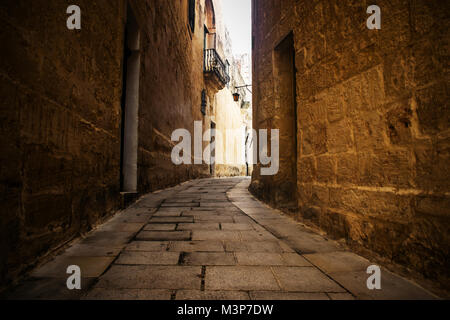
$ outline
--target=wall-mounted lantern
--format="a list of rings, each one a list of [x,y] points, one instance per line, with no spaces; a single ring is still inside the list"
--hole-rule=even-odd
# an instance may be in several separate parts
[[[244,86],[239,86],[235,87],[235,91],[237,91],[233,94],[233,98],[235,102],[238,102],[240,98],[240,93],[239,95],[238,89],[242,88],[246,88],[250,93],[252,93],[248,88],[252,86],[253,85],[242,85]]]

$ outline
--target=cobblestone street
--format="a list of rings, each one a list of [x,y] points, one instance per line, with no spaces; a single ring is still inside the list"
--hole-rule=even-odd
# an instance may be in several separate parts
[[[255,200],[247,190],[250,180],[243,178],[225,179],[207,179],[188,182],[176,187],[144,196],[134,205],[118,214],[82,239],[74,243],[61,254],[32,272],[31,277],[21,283],[9,298],[16,299],[100,299],[198,300],[217,299],[237,300],[294,299],[434,299],[433,295],[411,282],[382,269],[381,290],[368,290],[366,284],[367,277],[366,268],[373,263],[346,250],[336,243],[310,231],[291,219]],[[66,270],[69,265],[80,265],[82,276],[82,289],[69,291],[66,286],[67,277]]]

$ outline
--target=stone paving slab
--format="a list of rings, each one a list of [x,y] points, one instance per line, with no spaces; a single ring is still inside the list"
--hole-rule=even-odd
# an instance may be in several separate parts
[[[155,217],[180,217],[181,215],[181,211],[164,211],[160,212],[158,211],[152,216]]]
[[[232,253],[216,252],[191,252],[184,255],[183,265],[202,266],[219,266],[236,265],[236,261],[234,256]]]
[[[131,266],[113,265],[99,280],[95,288],[118,289],[116,288],[133,289],[194,289],[201,290],[201,267],[181,266]]]
[[[198,203],[163,203],[162,202],[161,207],[165,208],[166,207],[177,207],[183,208],[194,207],[198,207],[201,205]]]
[[[163,203],[167,204],[165,203],[199,203],[200,198],[191,197],[189,196],[190,197],[186,197],[172,198],[168,199],[163,202]]]
[[[270,233],[266,231],[240,231],[241,239],[244,241],[258,241],[273,240],[277,240],[277,238]]]
[[[222,241],[212,240],[210,241],[183,241],[171,242],[169,247],[169,251],[182,252],[224,252],[224,247]]]
[[[192,232],[192,240],[240,240],[240,233],[237,231],[222,231],[224,230],[217,231],[213,231],[197,230]]]
[[[284,251],[277,241],[270,240],[268,241],[224,241],[225,245],[226,251],[231,252],[276,252],[280,253]]]
[[[239,265],[248,266],[281,266],[285,264],[283,259],[280,254],[274,253],[262,253],[240,252],[235,253]]]
[[[232,290],[236,291],[243,290],[249,291],[250,290],[258,291],[271,290],[280,290],[274,275],[269,267],[263,267],[259,266],[253,267],[235,266],[237,267],[218,266],[220,267],[206,267],[205,288],[207,290]]]
[[[84,244],[96,246],[115,247],[123,248],[134,236],[137,233],[133,232],[126,232],[104,231],[96,231],[80,241],[80,244]]]
[[[165,290],[133,289],[114,289],[94,288],[87,294],[81,300],[145,300],[154,300],[158,301],[171,300],[172,290]]]
[[[327,273],[338,272],[363,271],[366,271],[369,266],[373,264],[369,261],[355,254],[350,252],[340,251],[331,252],[311,254],[305,254],[304,257],[310,261],[316,266]]]
[[[250,292],[250,296],[252,300],[310,300],[330,300],[329,296],[325,293],[315,293],[293,292],[285,292],[263,291],[256,291],[254,292]]]
[[[194,221],[195,220],[191,217],[152,217],[149,221],[149,223],[160,223],[164,224],[179,223],[193,223]]]
[[[147,224],[144,228],[143,230],[146,231],[175,231],[176,227],[177,229],[177,224],[167,224],[158,223],[154,224]]]
[[[331,300],[355,300],[355,297],[352,295],[348,293],[327,293]]]
[[[179,241],[190,240],[191,238],[191,232],[189,231],[166,231],[168,232],[162,231],[142,231],[136,236],[136,240],[143,241],[166,241],[164,240],[173,241]]]
[[[145,223],[152,217],[153,213],[135,213],[131,214],[123,213],[114,218],[111,222],[122,223]]]
[[[145,223],[143,222],[136,223],[120,222],[116,222],[112,223],[108,223],[98,228],[98,231],[107,231],[126,232],[137,232],[143,227]]]
[[[341,287],[335,282],[314,267],[273,267],[274,273],[280,284],[283,290],[287,291],[302,292],[346,292],[346,290]]]
[[[114,263],[121,265],[177,265],[179,261],[180,254],[175,252],[158,252],[136,251],[124,251],[118,258]]]
[[[119,255],[121,248],[114,247],[100,246],[95,246],[86,244],[82,244],[78,243],[70,247],[65,250],[64,255],[70,256],[87,257],[114,257]]]
[[[255,231],[255,230],[252,224],[238,223],[221,223],[221,226],[222,230],[226,230],[243,231]]]
[[[245,215],[238,215],[233,217],[234,223],[252,224],[256,223],[255,222],[253,219]]]
[[[195,222],[208,222],[227,223],[233,223],[233,217],[229,216],[218,215],[216,216],[196,216],[198,215],[194,216]]]
[[[298,252],[300,252],[303,254],[315,253],[320,252],[320,253],[329,252],[333,252],[338,251],[343,249],[338,247],[335,243],[326,240],[320,237],[308,236],[301,236],[299,237],[288,237],[284,239],[286,243]]]
[[[219,223],[205,222],[198,222],[194,223],[182,223],[178,224],[177,230],[219,230],[220,228]]]
[[[238,291],[210,291],[188,290],[180,290],[176,292],[176,300],[223,300],[249,300],[250,298],[248,292]]]
[[[284,261],[285,261],[285,265],[292,266],[312,266],[312,264],[302,256],[296,253],[282,253],[281,255]]]
[[[150,252],[167,251],[169,245],[169,241],[133,241],[125,247],[125,250],[130,251],[146,251]]]

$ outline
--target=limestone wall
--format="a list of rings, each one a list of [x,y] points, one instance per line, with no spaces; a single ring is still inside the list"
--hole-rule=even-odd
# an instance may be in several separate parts
[[[72,2],[81,8],[81,30],[68,30],[66,24],[68,3],[64,1],[28,0],[6,0],[0,2],[0,18],[3,22],[1,31],[0,88],[3,101],[0,116],[1,143],[0,162],[0,287],[22,273],[40,257],[83,232],[87,231],[121,207],[120,170],[122,110],[121,106],[124,52],[124,33],[127,14],[126,0],[100,1],[77,0]],[[203,27],[205,16],[205,0],[196,1],[196,19],[195,32],[191,33],[188,24],[187,1],[143,0],[131,0],[130,4],[141,30],[141,61],[139,117],[138,192],[142,194],[190,179],[210,175],[208,166],[173,166],[170,157],[172,147],[171,134],[176,128],[185,128],[193,132],[194,120],[203,121],[205,128],[210,125],[211,109],[204,117],[201,113],[201,91],[207,89],[203,76]]]
[[[259,128],[280,128],[281,144],[294,145],[297,150],[295,165],[291,166],[292,152],[281,148],[281,167],[278,175],[261,177],[257,166],[254,171],[251,191],[274,206],[283,207],[290,200],[286,193],[295,191],[298,209],[289,208],[300,219],[318,226],[336,238],[343,238],[354,248],[361,251],[369,250],[447,284],[449,275],[450,177],[448,168],[450,144],[448,93],[448,49],[449,9],[448,2],[419,0],[371,1],[352,1],[328,0],[324,1],[258,0],[253,2],[254,55],[253,59],[254,127]],[[296,73],[297,144],[290,133],[293,124],[284,115],[292,110],[284,110],[277,95],[276,49],[291,31],[293,35]],[[377,4],[382,10],[382,30],[367,30],[367,5]],[[296,185],[286,182],[286,176],[293,171],[297,172]]]
[[[216,114],[215,118],[217,131],[220,131],[222,137],[218,137],[216,145],[216,159],[217,163],[215,167],[215,173],[217,177],[230,176],[240,176],[245,175],[245,134],[243,117],[241,113],[240,102],[234,102],[231,89],[225,88],[215,95],[215,108]],[[236,134],[229,134],[232,132]]]

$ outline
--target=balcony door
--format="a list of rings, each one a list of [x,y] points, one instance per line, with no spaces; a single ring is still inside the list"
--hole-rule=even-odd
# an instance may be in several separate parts
[[[216,49],[216,33],[212,33],[205,25],[204,30],[204,49]]]

